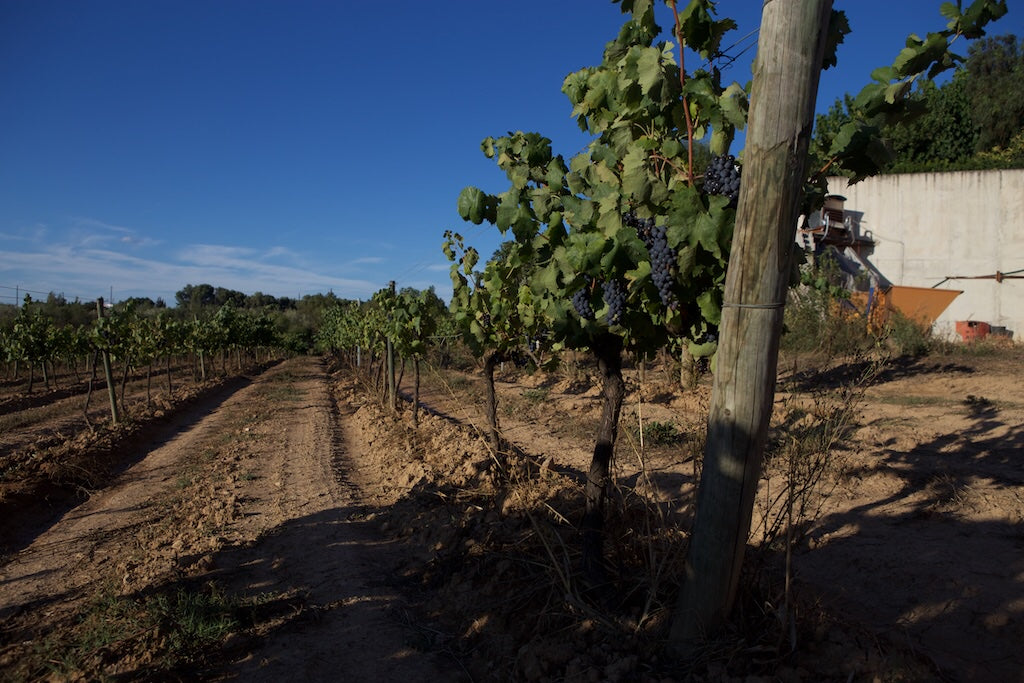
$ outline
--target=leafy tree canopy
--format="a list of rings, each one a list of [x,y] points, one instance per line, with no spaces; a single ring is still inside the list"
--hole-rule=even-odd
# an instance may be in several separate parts
[[[1013,35],[980,38],[969,47],[968,56],[957,68],[952,78],[940,86],[931,78],[918,80],[905,104],[908,116],[905,120],[884,122],[881,128],[881,139],[875,143],[875,151],[883,172],[891,173],[1024,167],[1021,135],[1024,130],[1024,45]],[[829,150],[843,129],[871,119],[859,99],[849,94],[834,103],[827,113],[818,116],[811,150],[818,158],[827,159]],[[845,175],[857,175],[853,170],[846,169]]]
[[[973,121],[979,130],[974,151],[989,151],[996,147],[1005,148],[1024,128],[1024,46],[1013,34],[984,38],[971,45],[968,58],[963,71],[966,96],[970,102]]]

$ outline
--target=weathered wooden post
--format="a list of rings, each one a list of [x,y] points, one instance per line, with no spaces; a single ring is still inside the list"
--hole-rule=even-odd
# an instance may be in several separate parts
[[[111,409],[111,423],[116,426],[120,421],[120,417],[116,397],[116,390],[113,382],[108,342],[109,344],[109,339],[105,339],[104,344],[101,350],[101,355],[108,392]],[[104,319],[104,299],[100,296],[97,300],[97,315],[99,320]]]
[[[396,393],[397,393],[394,354],[394,344],[392,338],[392,332],[389,331],[386,344],[387,365],[388,399],[389,409],[395,412],[397,404]],[[389,288],[393,299],[396,291],[396,285],[395,281],[390,281]],[[389,324],[392,322],[391,314],[389,311]]]
[[[691,543],[669,644],[678,655],[691,654],[704,636],[717,630],[726,621],[735,599],[774,398],[778,350],[795,233],[804,184],[806,153],[813,125],[814,107],[831,11],[831,0],[767,0],[764,4],[754,76],[737,218],[727,273],[717,363],[710,408],[707,443]]]

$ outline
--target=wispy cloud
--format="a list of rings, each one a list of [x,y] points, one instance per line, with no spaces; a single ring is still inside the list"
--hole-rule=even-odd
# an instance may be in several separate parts
[[[144,248],[158,246],[162,241],[142,235],[138,230],[128,227],[112,224],[93,218],[76,216],[71,219],[72,230],[69,237],[81,246],[86,247],[97,247],[108,244],[118,243],[127,245],[137,248]]]
[[[8,231],[0,232],[0,238],[7,242],[13,242],[42,243],[46,240],[48,232],[48,225],[41,223],[37,223],[22,228],[16,231]]]
[[[113,232],[134,233],[133,229],[108,223],[97,219],[79,216],[75,216],[72,220],[77,225],[82,227],[99,229]]]
[[[280,246],[274,246],[264,251],[260,258],[263,260],[280,259],[290,260],[294,263],[299,263],[303,260],[300,255],[294,251],[286,247]]]
[[[78,244],[51,245],[24,251],[0,251],[0,281],[18,284],[27,289],[62,292],[70,298],[88,299],[105,294],[113,287],[115,298],[130,296],[160,297],[172,302],[174,293],[187,284],[206,283],[250,293],[260,291],[277,296],[298,296],[330,290],[344,298],[366,298],[380,287],[375,283],[354,277],[344,277],[309,269],[265,262],[268,253],[245,247],[206,244],[187,246],[164,258],[147,258],[109,248],[94,248]]]
[[[384,263],[385,259],[381,257],[362,257],[349,261],[347,265],[351,266],[366,265],[374,265]]]
[[[314,247],[306,251],[282,245],[257,246],[253,244],[177,243],[147,236],[146,231],[89,217],[68,217],[58,225],[39,224],[3,227],[10,239],[0,239],[0,285],[45,292],[50,291],[85,300],[112,294],[115,300],[131,296],[158,297],[173,303],[174,294],[187,284],[207,283],[248,293],[260,292],[289,297],[331,291],[343,298],[365,299],[387,284],[380,281],[381,273],[396,266],[387,245],[378,245],[366,255],[350,251],[342,259],[333,259]],[[449,265],[433,262],[406,268],[399,276],[403,286],[423,288],[433,285],[443,292],[450,284],[445,273]],[[164,226],[162,235],[176,234]]]

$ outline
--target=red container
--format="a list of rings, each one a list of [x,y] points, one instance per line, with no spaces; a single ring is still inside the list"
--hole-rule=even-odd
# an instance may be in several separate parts
[[[956,321],[956,330],[965,342],[973,341],[983,339],[988,336],[991,331],[991,327],[988,323],[977,321]]]

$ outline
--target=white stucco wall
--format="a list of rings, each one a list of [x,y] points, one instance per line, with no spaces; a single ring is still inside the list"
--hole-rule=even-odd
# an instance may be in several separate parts
[[[846,196],[845,211],[860,213],[860,234],[870,233],[877,243],[870,260],[893,284],[929,288],[952,276],[982,276],[1024,270],[1024,169],[1016,170],[905,174],[878,176],[850,186],[845,178],[829,178],[830,193]],[[952,336],[957,320],[974,320],[1008,328],[1018,342],[1024,337],[1024,279],[1004,279],[1001,284],[991,279],[952,279],[939,286],[964,291],[936,322],[936,333]]]

